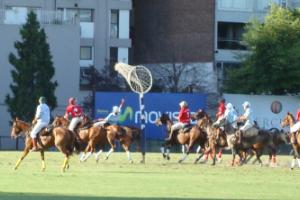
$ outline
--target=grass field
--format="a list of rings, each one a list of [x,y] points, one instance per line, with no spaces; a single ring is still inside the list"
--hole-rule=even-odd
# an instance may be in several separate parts
[[[300,199],[300,169],[290,170],[288,166],[291,156],[284,156],[278,157],[279,167],[275,168],[263,167],[256,165],[251,165],[236,167],[229,166],[230,155],[224,157],[222,163],[212,167],[208,164],[191,164],[196,155],[191,155],[185,163],[181,164],[175,163],[181,154],[173,154],[170,161],[164,161],[160,154],[150,153],[146,154],[146,164],[139,164],[140,154],[133,154],[133,159],[137,162],[133,164],[128,163],[125,153],[114,153],[109,160],[102,160],[97,164],[93,158],[84,163],[79,163],[77,156],[73,156],[70,162],[70,168],[66,173],[62,174],[59,170],[63,160],[63,154],[56,152],[46,152],[46,172],[40,172],[40,166],[39,153],[32,153],[21,163],[20,167],[16,172],[12,169],[21,152],[0,152],[0,200],[10,200],[15,199],[20,200],[31,199],[33,200],[48,199],[78,200],[85,199],[89,200],[104,199],[112,200],[119,199],[123,200],[128,199],[175,199],[179,200],[188,199]]]

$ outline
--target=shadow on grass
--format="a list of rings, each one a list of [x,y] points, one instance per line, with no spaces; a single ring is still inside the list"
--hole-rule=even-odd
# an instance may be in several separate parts
[[[210,198],[200,198],[202,197],[196,198],[177,198],[171,197],[173,198],[161,197],[104,197],[98,196],[100,197],[92,196],[73,196],[53,195],[48,194],[30,193],[12,193],[0,192],[0,199],[7,200],[152,200],[150,199],[157,200],[206,200],[220,200],[222,199]],[[226,199],[229,200],[238,200],[236,199]]]

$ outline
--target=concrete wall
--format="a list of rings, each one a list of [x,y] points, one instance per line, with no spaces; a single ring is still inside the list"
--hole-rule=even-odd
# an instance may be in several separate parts
[[[80,96],[79,85],[79,61],[78,59],[80,43],[79,34],[79,30],[77,25],[46,25],[44,27],[48,38],[47,40],[50,45],[50,50],[53,57],[53,61],[56,73],[53,79],[57,81],[59,85],[56,90],[55,96],[56,95],[59,108],[54,112],[59,112],[61,113],[67,102],[68,97],[73,96]],[[4,105],[5,97],[10,91],[9,86],[12,82],[10,70],[13,69],[8,60],[8,56],[10,52],[16,53],[14,46],[14,41],[20,40],[19,31],[20,26],[14,25],[0,25],[0,42],[1,46],[0,51],[0,113],[1,117],[0,124],[0,135],[7,135],[10,129],[8,121],[10,120],[10,116],[7,112],[7,107]]]

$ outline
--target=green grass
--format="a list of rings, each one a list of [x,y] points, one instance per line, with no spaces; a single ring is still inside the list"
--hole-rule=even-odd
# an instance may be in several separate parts
[[[230,155],[224,157],[222,163],[212,167],[208,164],[192,164],[195,155],[191,155],[184,164],[176,164],[181,154],[173,154],[170,161],[164,161],[160,154],[150,153],[146,154],[146,164],[139,164],[140,154],[134,153],[132,158],[136,161],[133,165],[128,163],[125,153],[114,153],[107,161],[102,158],[98,164],[92,158],[84,163],[79,163],[77,155],[72,157],[70,163],[70,168],[66,173],[62,174],[59,170],[63,160],[63,154],[56,152],[46,152],[46,172],[40,172],[40,162],[39,153],[31,153],[21,164],[19,169],[15,172],[12,168],[22,152],[0,152],[0,200],[7,200],[16,199],[20,200],[31,199],[36,200],[41,199],[86,200],[103,199],[113,200],[118,199],[124,200],[127,199],[175,199],[179,200],[188,199],[299,199],[300,185],[300,170],[296,169],[292,171],[288,167],[291,156],[282,156],[278,157],[279,167],[275,168],[263,167],[256,165],[248,165],[237,167],[233,167],[229,166]],[[262,158],[266,159],[266,155]]]

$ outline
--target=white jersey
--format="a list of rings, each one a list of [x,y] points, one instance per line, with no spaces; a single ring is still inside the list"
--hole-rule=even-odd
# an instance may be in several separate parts
[[[120,114],[110,113],[105,119],[105,121],[112,125],[117,125],[119,121]]]
[[[254,119],[252,110],[249,108],[248,107],[245,111],[244,115],[243,115],[246,119],[245,124],[254,125]]]
[[[41,122],[49,124],[50,120],[50,110],[48,106],[45,104],[44,103],[40,104],[37,108],[35,117],[39,123],[40,122]]]

